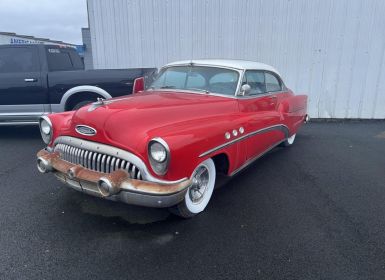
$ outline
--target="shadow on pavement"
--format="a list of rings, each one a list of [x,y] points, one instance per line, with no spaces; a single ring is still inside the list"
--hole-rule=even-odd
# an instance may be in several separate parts
[[[171,214],[167,209],[149,208],[130,205],[108,201],[98,198],[91,197],[87,197],[79,203],[81,212],[89,215],[111,219],[116,219],[118,224],[120,218],[120,220],[130,224],[136,224],[141,225],[154,223],[162,221],[168,219]]]

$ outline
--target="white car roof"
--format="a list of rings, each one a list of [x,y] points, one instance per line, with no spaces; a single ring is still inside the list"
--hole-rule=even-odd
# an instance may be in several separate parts
[[[194,60],[186,60],[173,62],[166,65],[164,67],[192,64],[213,66],[226,67],[233,68],[243,70],[264,70],[273,72],[280,76],[279,72],[271,66],[263,63],[245,60],[229,59],[198,59]]]

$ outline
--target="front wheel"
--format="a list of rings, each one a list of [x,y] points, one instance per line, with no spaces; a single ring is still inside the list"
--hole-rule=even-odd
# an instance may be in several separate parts
[[[216,178],[216,172],[215,165],[212,159],[208,159],[198,165],[191,176],[192,184],[188,189],[185,195],[184,200],[177,205],[169,209],[172,213],[184,218],[189,218],[194,216],[201,212],[205,209],[208,204],[213,192]]]

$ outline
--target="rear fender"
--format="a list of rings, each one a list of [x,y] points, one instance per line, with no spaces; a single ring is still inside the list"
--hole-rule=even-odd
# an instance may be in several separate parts
[[[298,129],[303,122],[307,114],[307,103],[308,95],[297,95],[286,98],[280,102],[278,109],[281,115],[281,119],[285,121],[290,130],[290,134],[296,133]]]

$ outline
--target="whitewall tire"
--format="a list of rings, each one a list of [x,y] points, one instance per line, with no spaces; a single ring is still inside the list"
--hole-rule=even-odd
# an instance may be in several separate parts
[[[201,212],[205,209],[209,202],[211,198],[214,188],[216,177],[216,172],[215,165],[212,159],[207,159],[196,167],[191,177],[192,184],[186,192],[184,200],[180,203],[174,207],[170,208],[170,211],[175,214],[184,218],[188,218],[192,217]]]
[[[294,143],[296,135],[297,134],[294,134],[288,138],[283,142],[283,146],[290,146]]]

